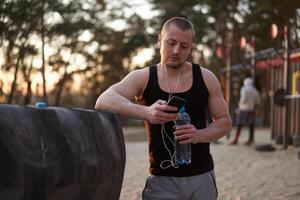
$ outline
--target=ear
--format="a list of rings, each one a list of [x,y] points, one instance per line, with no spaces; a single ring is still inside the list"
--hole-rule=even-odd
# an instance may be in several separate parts
[[[156,45],[157,48],[160,48],[161,44],[161,37],[162,39],[161,34],[160,32],[158,35],[158,37]]]
[[[161,33],[158,34],[158,38],[157,42],[160,42],[162,38],[162,37]]]

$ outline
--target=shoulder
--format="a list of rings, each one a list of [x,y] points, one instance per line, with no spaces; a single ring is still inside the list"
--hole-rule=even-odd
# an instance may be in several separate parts
[[[142,93],[146,87],[149,79],[149,67],[144,67],[146,68],[136,69],[127,74],[127,76],[123,79],[123,83],[124,82],[126,86],[127,84],[125,83],[130,83],[127,85],[131,85],[131,87],[136,87],[140,92],[138,93]]]
[[[135,82],[142,83],[146,81],[146,82],[148,81],[149,73],[149,67],[144,67],[146,68],[137,69],[133,70],[126,75],[125,80],[128,79],[126,80],[131,80]]]
[[[149,75],[149,67],[145,67],[145,68],[136,69],[131,71],[128,75],[135,76],[139,76],[143,77]]]
[[[205,84],[209,91],[212,89],[219,88],[220,86],[219,80],[217,78],[214,74],[214,73],[209,70],[206,68],[200,66],[200,67]]]
[[[144,67],[146,68],[132,70],[132,71],[127,74],[121,81],[116,83],[109,88],[109,89],[114,91],[125,96],[129,99],[135,98],[133,97],[136,96],[140,95],[146,86],[148,81],[149,70],[148,67]]]

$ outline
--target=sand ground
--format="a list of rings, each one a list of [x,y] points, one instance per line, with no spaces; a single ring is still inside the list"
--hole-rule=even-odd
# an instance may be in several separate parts
[[[270,137],[270,130],[265,128],[256,128],[255,144],[249,147],[242,144],[248,138],[248,130],[243,130],[239,143],[235,146],[229,145],[229,140],[225,137],[219,140],[222,144],[211,144],[211,152],[213,156],[215,164],[215,171],[217,179],[217,184],[219,192],[219,200],[300,200],[300,160],[297,155],[299,148],[289,146],[287,150],[283,150],[282,146],[274,144]],[[123,185],[120,198],[122,200],[140,200],[145,181],[148,176],[148,168],[147,145],[144,128],[123,128],[126,144],[126,149],[127,157]],[[259,144],[272,144],[277,150],[270,152],[265,152],[257,151],[254,147]],[[232,138],[235,129],[232,130]]]

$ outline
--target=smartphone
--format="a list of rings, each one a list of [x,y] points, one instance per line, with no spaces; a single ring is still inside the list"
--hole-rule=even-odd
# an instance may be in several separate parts
[[[185,105],[186,104],[186,100],[177,96],[172,96],[169,102],[168,101],[168,105],[172,106],[177,107],[178,110],[176,111],[166,111],[168,112],[177,113],[181,107]]]

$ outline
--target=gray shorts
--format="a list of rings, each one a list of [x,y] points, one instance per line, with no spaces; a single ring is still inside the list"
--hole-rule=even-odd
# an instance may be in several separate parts
[[[238,115],[236,124],[238,125],[242,125],[247,126],[254,125],[255,119],[255,112],[251,111],[247,111],[241,110]]]
[[[217,190],[214,172],[212,171],[200,175],[185,177],[174,177],[162,176],[150,175],[146,181],[145,187],[142,194],[143,200],[216,200],[218,196],[218,192]]]

